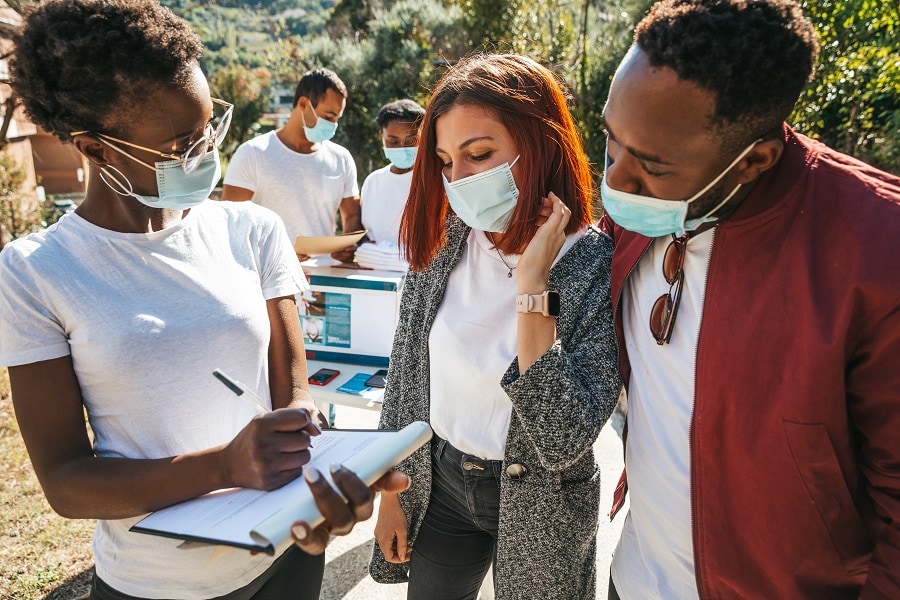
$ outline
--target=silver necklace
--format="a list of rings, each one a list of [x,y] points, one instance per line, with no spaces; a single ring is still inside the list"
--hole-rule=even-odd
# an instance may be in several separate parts
[[[508,270],[507,278],[512,278],[512,272],[516,269],[517,265],[511,266],[506,262],[502,254],[496,246],[494,240],[492,232],[488,232],[489,238],[498,256],[503,264]]]

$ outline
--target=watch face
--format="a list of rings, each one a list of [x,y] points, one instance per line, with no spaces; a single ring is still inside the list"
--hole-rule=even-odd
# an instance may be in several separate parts
[[[560,312],[560,297],[557,291],[548,291],[546,296],[547,308],[547,313],[549,316],[558,317]]]

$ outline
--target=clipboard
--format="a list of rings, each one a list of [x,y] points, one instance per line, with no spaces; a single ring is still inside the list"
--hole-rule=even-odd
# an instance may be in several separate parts
[[[279,554],[292,544],[290,528],[295,520],[304,520],[313,528],[324,520],[303,477],[299,477],[283,487],[270,491],[237,488],[216,491],[152,513],[131,527],[131,531],[200,543],[235,547],[274,555]],[[310,466],[316,466],[333,486],[327,466],[333,462],[341,463],[369,485],[432,438],[432,430],[426,422],[416,421],[400,430],[326,430],[314,439],[316,446]],[[318,459],[327,437],[332,439],[333,452]],[[181,544],[186,549],[193,544]]]

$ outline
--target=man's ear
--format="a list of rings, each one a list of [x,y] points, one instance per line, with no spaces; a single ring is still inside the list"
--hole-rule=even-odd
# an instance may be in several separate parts
[[[73,142],[77,150],[81,153],[91,162],[99,166],[103,166],[109,163],[107,154],[110,150],[107,146],[91,135],[84,135],[78,135],[74,137]]]
[[[737,183],[744,184],[750,183],[754,181],[766,171],[774,166],[779,160],[783,152],[784,144],[782,140],[778,139],[767,139],[757,143],[756,145],[739,164],[740,166]]]

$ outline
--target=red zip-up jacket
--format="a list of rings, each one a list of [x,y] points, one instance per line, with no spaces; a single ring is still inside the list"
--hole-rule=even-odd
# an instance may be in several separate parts
[[[691,424],[691,495],[694,562],[700,598],[900,599],[900,179],[875,169],[784,127],[785,149],[781,160],[761,177],[733,216],[715,230],[697,350],[694,408]],[[624,230],[605,218],[600,225],[615,238],[612,289],[622,377],[628,383],[632,364],[642,358],[625,354],[621,301],[624,283],[653,240]],[[626,491],[623,473],[612,514],[620,508]]]

